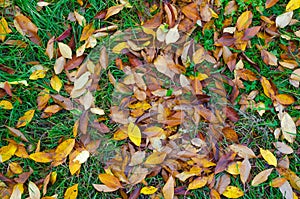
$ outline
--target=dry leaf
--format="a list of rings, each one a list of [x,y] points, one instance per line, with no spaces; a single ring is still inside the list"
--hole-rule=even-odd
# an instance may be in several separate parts
[[[145,162],[145,164],[159,164],[163,163],[165,159],[167,154],[164,152],[154,152],[149,156],[148,156]]]
[[[281,152],[281,153],[286,154],[292,154],[294,152],[292,148],[286,144],[282,142],[275,142],[273,143],[275,147],[275,148]]]
[[[0,40],[3,42],[5,39],[7,34],[11,33],[12,32],[10,28],[9,28],[6,20],[3,16],[0,21]]]
[[[255,154],[254,153],[251,149],[246,146],[238,144],[232,144],[234,145],[230,145],[229,148],[240,156],[240,157],[245,158],[256,158]]]
[[[55,38],[53,35],[52,39],[51,37],[47,43],[46,52],[46,53],[50,60],[53,58],[54,54],[54,44]]]
[[[249,177],[251,169],[251,165],[248,159],[249,158],[245,158],[242,162],[240,166],[240,178],[243,184],[245,184],[247,181]]]
[[[7,109],[5,110],[9,110],[13,109],[13,107],[12,103],[6,100],[1,100],[0,103],[0,108]]]
[[[286,94],[279,94],[275,96],[276,99],[280,104],[285,105],[290,105],[294,103],[295,101],[294,97],[291,96]]]
[[[166,43],[167,45],[173,43],[175,43],[180,37],[178,30],[178,25],[175,26],[169,30],[167,34],[166,35],[166,39],[165,37]]]
[[[97,191],[102,192],[113,192],[119,189],[120,188],[111,188],[105,185],[99,184],[93,184],[93,186]]]
[[[140,146],[141,142],[141,132],[138,126],[131,122],[128,126],[128,130],[127,131],[129,138],[136,146]]]
[[[239,17],[237,21],[236,26],[238,30],[239,31],[240,31],[244,30],[248,28],[252,22],[252,19],[253,15],[251,11],[246,11],[242,13]]]
[[[283,196],[287,199],[295,199],[294,194],[294,193],[290,184],[287,180],[286,182],[282,184],[279,188]]]
[[[91,24],[86,24],[88,25],[84,26],[80,39],[80,41],[84,41],[86,40],[94,33],[95,29],[93,25],[93,23],[89,23]]]
[[[198,189],[203,187],[207,184],[208,178],[209,177],[199,177],[195,179],[188,185],[188,190]]]
[[[270,186],[277,188],[283,185],[283,184],[288,180],[282,177],[279,177],[274,179],[270,182]]]
[[[66,59],[62,56],[60,57],[55,61],[54,68],[55,74],[60,74],[63,70],[66,63]]]
[[[50,81],[51,86],[55,91],[59,92],[62,86],[62,82],[59,78],[58,76],[54,75],[53,76]]]
[[[52,153],[40,152],[35,152],[37,153],[30,154],[29,157],[31,159],[35,161],[35,162],[44,163],[48,163],[53,161],[53,155]]]
[[[17,146],[14,144],[10,143],[6,146],[4,146],[0,148],[0,163],[2,163],[8,160],[14,155],[17,150]]]
[[[61,42],[58,42],[58,44],[59,50],[62,56],[67,59],[72,59],[72,52],[71,48],[67,45]]]
[[[262,183],[266,181],[273,170],[273,168],[269,169],[268,169],[261,172],[255,176],[251,183],[252,186],[257,186]]]
[[[286,11],[292,11],[297,9],[300,8],[300,0],[290,0],[286,7]]]
[[[78,184],[76,184],[68,188],[64,194],[64,199],[76,199],[78,194]]]
[[[287,12],[280,15],[276,17],[276,27],[283,28],[284,28],[289,24],[292,19],[293,15],[293,11],[289,11],[291,12]]]
[[[265,4],[265,8],[267,9],[270,8],[276,4],[279,0],[267,0]]]
[[[31,199],[39,199],[41,198],[41,194],[39,189],[36,184],[30,181],[28,185],[28,190],[30,198]]]
[[[273,166],[277,167],[277,160],[275,156],[268,150],[263,150],[265,149],[260,148],[260,152],[263,158],[266,160],[269,165],[273,165]]]
[[[54,155],[53,159],[58,162],[61,161],[69,155],[73,148],[75,144],[75,139],[68,139],[66,140],[60,144],[58,146],[55,151],[55,155]]]
[[[264,63],[268,65],[275,66],[279,65],[277,63],[277,57],[273,54],[265,50],[261,50],[261,56],[262,58]]]
[[[170,175],[167,181],[162,189],[163,194],[164,198],[165,199],[173,199],[174,197],[174,191],[175,181],[173,177],[171,176],[173,175]]]
[[[288,142],[293,143],[296,137],[297,132],[295,123],[291,117],[287,112],[284,112],[281,117],[280,119],[281,121],[281,127],[283,135],[283,136]]]
[[[113,6],[107,9],[106,15],[104,19],[105,20],[106,20],[110,17],[118,13],[125,7],[124,4],[120,4],[120,5]]]
[[[22,117],[20,117],[16,125],[16,128],[19,128],[27,125],[32,119],[34,115],[35,111],[36,110],[28,110],[30,111],[26,111]]]
[[[36,70],[30,75],[29,79],[31,80],[35,80],[44,78],[46,75],[47,70]]]
[[[238,198],[243,196],[244,194],[244,192],[240,189],[238,187],[232,186],[227,186],[225,190],[222,194],[223,195],[228,198]]]
[[[21,139],[22,140],[26,142],[29,142],[22,132],[14,128],[8,126],[4,126],[9,130],[10,134],[11,134],[16,137],[20,137]]]
[[[84,26],[86,23],[86,21],[84,17],[78,13],[79,12],[74,11],[74,14],[77,21],[80,26]]]
[[[147,187],[143,187],[140,192],[141,194],[148,195],[154,194],[157,190],[158,188],[151,186]]]
[[[115,188],[119,189],[117,188],[122,188],[122,186],[119,180],[119,179],[112,175],[108,174],[99,174],[98,176],[101,182],[110,188],[115,189]]]

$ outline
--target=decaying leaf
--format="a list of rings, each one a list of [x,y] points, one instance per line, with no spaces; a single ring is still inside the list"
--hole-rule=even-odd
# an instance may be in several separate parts
[[[251,11],[246,11],[242,13],[239,17],[237,21],[236,28],[237,26],[238,31],[240,31],[244,30],[248,28],[252,22],[252,19],[253,15]]]
[[[30,198],[33,199],[39,199],[41,198],[41,194],[39,189],[36,184],[30,181],[28,186],[28,190]]]
[[[252,186],[257,186],[262,183],[266,181],[273,170],[273,168],[269,169],[268,169],[261,172],[255,176],[251,183]]]

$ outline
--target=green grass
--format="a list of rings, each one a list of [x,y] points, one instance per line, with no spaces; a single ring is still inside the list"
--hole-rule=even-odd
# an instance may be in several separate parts
[[[68,14],[76,10],[85,17],[88,23],[93,22],[96,29],[106,25],[116,24],[120,30],[136,27],[140,22],[135,10],[143,11],[145,7],[137,1],[132,1],[133,8],[126,8],[108,22],[93,19],[96,13],[106,8],[116,5],[116,2],[111,0],[105,1],[89,0],[90,6],[83,13],[76,1],[63,0],[55,2],[38,12],[35,7],[37,2],[28,0],[17,0],[12,3],[19,7],[23,14],[29,17],[39,29],[38,33],[44,43],[42,47],[37,46],[27,38],[20,35],[13,26],[13,15],[3,14],[13,31],[7,38],[13,40],[23,40],[29,45],[25,48],[13,47],[0,42],[0,63],[15,69],[15,74],[11,75],[0,71],[0,82],[6,81],[27,80],[30,86],[18,85],[13,86],[13,96],[11,100],[7,96],[3,99],[9,99],[13,104],[13,110],[0,110],[0,147],[7,145],[6,139],[13,138],[3,125],[14,127],[21,116],[30,109],[36,109],[38,93],[45,88],[51,89],[51,94],[56,94],[49,83],[52,76],[55,59],[50,60],[44,53],[47,41],[53,36],[58,36],[71,24],[75,36],[76,48],[83,44],[79,40],[82,29],[76,22],[67,21]],[[70,176],[67,162],[56,168],[50,168],[48,164],[41,164],[28,159],[13,157],[8,162],[19,162],[25,171],[29,171],[30,166],[34,171],[29,180],[34,182],[43,178],[51,171],[56,171],[58,175],[57,182],[53,185],[49,186],[47,195],[58,194],[58,198],[62,198],[66,189],[74,184],[79,183],[79,193],[78,198],[115,198],[120,197],[119,193],[99,193],[92,187],[92,183],[99,183],[98,174],[103,172],[104,163],[103,158],[108,156],[112,150],[121,146],[122,142],[110,141],[111,134],[104,137],[108,141],[105,150],[101,149],[98,154],[93,155],[82,167],[79,175]],[[272,106],[272,101],[261,93],[255,98],[255,102],[264,102],[268,109],[262,117],[255,112],[241,113],[241,120],[236,124],[235,129],[240,137],[240,142],[247,145],[259,155],[259,146],[268,149],[273,147],[272,142],[276,141],[272,133],[274,129],[281,125]],[[71,138],[73,125],[78,117],[70,112],[63,110],[47,119],[40,119],[41,112],[37,110],[33,119],[26,127],[20,129],[30,141],[26,146],[30,153],[34,151],[39,140],[41,141],[41,150],[55,149],[61,138]],[[271,67],[264,64],[261,58],[260,53],[255,44],[264,45],[262,40],[254,37],[251,41],[253,47],[246,50],[245,54],[253,60],[259,67],[261,71],[256,71],[250,63],[244,62],[246,68],[256,73],[269,78],[274,82],[280,92],[293,95],[296,99],[298,106],[300,99],[300,90],[290,85],[288,79],[293,70],[277,71]],[[238,177],[231,177],[231,184],[246,190],[245,199],[264,198],[283,198],[279,190],[268,185],[269,181],[256,187],[248,185],[244,188]],[[100,88],[95,94],[96,104],[108,114],[114,88],[104,72],[99,83]],[[33,81],[29,80],[30,70],[33,65],[27,63],[31,61],[36,61],[50,69],[45,78]],[[196,31],[194,38],[197,43],[202,43],[205,49],[210,50],[215,49],[213,38],[213,30],[206,30],[204,34],[200,31]],[[300,176],[300,159],[296,153],[288,156],[290,160],[290,169]],[[247,94],[253,90],[263,90],[258,80],[254,82],[244,82],[245,88],[240,91]],[[193,196],[187,196],[184,198],[209,198],[210,189],[206,187],[192,192]],[[283,14],[284,8],[280,4],[266,10],[261,10],[266,16]],[[250,161],[254,166],[252,176],[266,168],[266,162],[260,159]],[[255,10],[255,6],[264,7],[260,0],[251,4],[254,16],[253,25],[260,24],[259,13]],[[233,15],[233,25],[243,11],[247,10],[249,5],[243,1],[236,1],[241,8]],[[162,187],[164,183],[161,176],[145,179],[150,185]],[[122,72],[116,68],[115,64],[112,60],[108,68],[116,78],[122,77]],[[279,47],[276,42],[271,43],[268,50],[278,56],[283,52]],[[217,30],[221,32],[223,20],[228,17],[221,14],[215,22]],[[299,111],[290,107],[287,110],[292,117],[299,117]],[[298,135],[296,141],[292,146],[294,151],[298,150],[300,139]],[[0,165],[0,173],[6,173],[8,163]],[[118,126],[107,121],[103,122],[110,127],[112,131]],[[67,83],[65,74],[59,74],[60,79]],[[108,42],[108,38],[103,38],[98,44],[104,44]],[[287,41],[281,38],[278,42],[287,46]],[[279,176],[274,170],[269,179]],[[225,74],[231,77],[234,75],[226,69]],[[69,96],[63,88],[60,95]],[[221,11],[228,1],[224,0],[222,6]],[[299,11],[295,11],[295,16],[299,18]],[[294,31],[300,24],[291,27]],[[146,16],[152,15],[144,11]],[[67,38],[65,43],[71,39]],[[90,53],[89,49],[86,53]]]

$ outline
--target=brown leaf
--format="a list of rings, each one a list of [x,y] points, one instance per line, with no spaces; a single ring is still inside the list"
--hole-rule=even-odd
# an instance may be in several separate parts
[[[255,73],[247,69],[238,69],[240,70],[236,70],[237,76],[238,76],[242,79],[248,81],[254,81],[259,79],[257,78]]]
[[[230,176],[228,174],[224,174],[224,175],[219,176],[216,181],[215,189],[221,194],[225,191],[226,187],[229,185],[231,180],[230,181]]]
[[[235,1],[233,0],[231,1],[229,1],[226,6],[225,9],[224,15],[225,13],[225,15],[229,15],[233,12],[237,11],[238,7]]]
[[[85,57],[84,55],[77,57],[74,55],[71,60],[70,60],[65,64],[64,68],[67,70],[71,70],[79,66],[83,61]]]
[[[265,50],[261,50],[261,56],[262,58],[264,63],[268,65],[275,66],[279,65],[277,63],[277,57],[273,54]]]
[[[16,129],[5,125],[5,126],[13,136],[18,137],[22,138],[20,139],[26,142],[29,142],[22,132]]]
[[[38,29],[35,24],[32,23],[31,20],[22,14],[17,14],[14,19],[14,24],[19,33],[23,35],[24,36],[28,36],[30,40],[38,45],[41,45],[41,40],[37,33],[38,31]]]
[[[14,74],[15,72],[15,70],[6,66],[2,64],[0,64],[0,70],[1,70],[9,74]]]
[[[174,197],[174,190],[175,182],[173,177],[171,176],[173,175],[170,175],[167,181],[162,189],[163,195],[165,199],[173,199]]]
[[[276,4],[279,0],[267,0],[265,4],[265,8],[267,9],[270,8]]]
[[[61,106],[66,110],[72,110],[73,108],[73,104],[69,98],[66,98],[58,94],[56,95],[51,95],[51,96],[55,103],[59,104]]]
[[[239,17],[236,24],[237,30],[240,31],[244,30],[248,28],[252,22],[252,19],[253,15],[251,11],[246,11],[242,13]]]
[[[162,16],[163,12],[161,11],[159,12],[152,17],[151,19],[146,21],[143,25],[143,27],[150,28],[154,28],[152,29],[156,28],[162,24]]]
[[[232,128],[228,127],[224,127],[222,130],[222,132],[227,139],[234,142],[238,142],[238,136],[236,132]]]
[[[232,144],[234,145],[230,145],[229,148],[240,156],[240,157],[245,158],[256,158],[256,156],[252,150],[246,146],[238,144]]]
[[[94,19],[104,19],[107,13],[107,10],[103,10],[99,11],[95,16]]]
[[[241,166],[240,167],[240,178],[243,184],[245,184],[247,181],[249,177],[251,169],[251,165],[247,156],[242,162]]]
[[[247,41],[251,39],[253,37],[260,31],[261,27],[262,26],[253,26],[255,27],[248,28],[246,29],[242,38],[242,40],[246,40]]]
[[[251,183],[252,186],[257,186],[262,183],[266,181],[273,170],[273,168],[269,169],[268,169],[261,172],[255,176]]]
[[[275,147],[275,148],[281,152],[281,153],[286,154],[292,154],[294,152],[292,148],[283,142],[275,142],[273,143]]]
[[[54,44],[55,38],[53,35],[52,39],[51,37],[47,43],[46,52],[46,53],[50,60],[53,58],[54,54]]]
[[[291,117],[287,112],[284,112],[281,117],[280,119],[281,121],[281,127],[283,135],[283,136],[288,142],[293,143],[296,137],[297,131],[295,123]]]
[[[41,110],[47,106],[48,102],[49,101],[51,97],[49,93],[49,90],[43,89],[45,90],[43,90],[39,93],[37,98],[38,110]]]
[[[227,118],[231,120],[233,122],[237,122],[239,120],[239,116],[238,113],[231,107],[227,106],[223,108],[223,112],[225,112]]]
[[[287,179],[280,177],[274,179],[270,182],[270,186],[277,188],[283,185],[287,180]]]
[[[232,152],[230,152],[226,154],[221,156],[217,163],[216,167],[215,168],[214,173],[217,174],[223,171],[227,168],[229,163],[232,162],[235,157],[236,154]]]

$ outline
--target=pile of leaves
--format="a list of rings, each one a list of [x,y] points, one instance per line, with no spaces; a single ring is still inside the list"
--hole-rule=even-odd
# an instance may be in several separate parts
[[[239,6],[236,1],[228,1],[224,10],[220,10],[222,3],[217,1],[212,4],[205,1],[179,1],[147,4],[150,11],[156,13],[152,18],[147,20],[140,14],[141,25],[133,30],[117,31],[115,24],[95,30],[93,22],[87,23],[84,16],[75,11],[69,14],[68,20],[73,21],[83,28],[80,38],[81,44],[76,50],[71,26],[60,35],[52,37],[47,43],[45,52],[50,59],[56,58],[53,68],[49,69],[38,63],[33,63],[32,72],[29,81],[45,78],[49,70],[53,74],[50,81],[50,87],[57,93],[53,94],[46,88],[41,90],[37,99],[37,110],[41,111],[40,117],[47,118],[64,110],[79,113],[73,128],[73,138],[62,138],[55,149],[40,150],[41,143],[36,143],[36,151],[28,150],[28,138],[20,129],[30,123],[35,114],[35,108],[27,111],[19,120],[15,127],[5,126],[13,137],[19,137],[19,141],[9,138],[6,145],[0,148],[0,162],[10,162],[6,174],[0,173],[0,198],[19,198],[28,193],[30,198],[58,199],[57,195],[47,196],[47,187],[56,182],[56,172],[51,172],[43,179],[33,182],[28,180],[33,172],[31,168],[29,172],[24,172],[19,163],[8,161],[14,156],[31,159],[46,166],[57,167],[67,162],[71,175],[79,175],[82,164],[87,164],[91,156],[97,156],[104,146],[105,136],[123,144],[114,150],[114,156],[105,162],[104,173],[100,173],[98,177],[102,184],[96,183],[92,185],[98,192],[118,192],[122,198],[137,198],[141,195],[149,195],[149,198],[161,198],[170,199],[182,196],[193,195],[192,190],[209,187],[211,198],[237,198],[242,197],[250,186],[257,186],[269,180],[271,186],[279,189],[285,198],[298,198],[300,191],[300,179],[290,167],[289,155],[295,153],[292,145],[300,146],[296,128],[300,125],[300,118],[292,118],[287,110],[291,107],[299,111],[299,96],[285,93],[277,88],[272,79],[261,75],[262,67],[272,67],[278,71],[292,70],[288,81],[292,87],[299,88],[300,76],[299,61],[300,57],[299,46],[300,32],[287,29],[287,32],[281,30],[300,22],[292,17],[300,6],[300,1],[292,0],[286,4],[286,12],[277,16],[267,17],[257,8],[252,8],[261,14],[259,24],[252,24],[253,12],[249,10],[242,12],[236,20],[232,18],[232,13],[238,12]],[[242,135],[236,132],[235,125],[240,119],[240,112],[255,110],[262,117],[269,108],[262,102],[253,100],[262,93],[273,102],[271,106],[275,109],[274,118],[280,121],[280,127],[271,130],[276,141],[272,148],[250,147],[241,143]],[[118,124],[118,128],[113,132],[104,123],[106,112],[96,104],[95,93],[100,89],[99,82],[102,77],[108,78],[114,89],[109,115],[111,123]],[[27,16],[16,10],[13,24],[17,31],[37,45],[43,46],[36,27]],[[121,11],[133,7],[126,1],[120,1],[120,4],[101,11],[95,16],[95,20],[107,20]],[[209,48],[200,42],[196,42],[193,38],[198,31],[203,33],[213,29],[214,48]],[[1,95],[13,97],[13,84],[28,84],[24,81],[0,81]],[[277,55],[268,50],[270,42],[279,38],[287,40],[288,46],[280,46],[284,53]],[[250,48],[257,48],[260,52],[263,66],[253,61],[244,53]],[[64,198],[76,198],[80,185],[76,184],[66,190]],[[262,89],[244,93],[245,83],[258,82]],[[5,19],[1,18],[0,33],[9,34],[11,31]],[[122,78],[115,77],[109,67],[112,61],[123,74]],[[5,40],[5,34],[0,38],[8,45],[28,45],[22,41]],[[13,109],[12,103],[6,99],[0,101],[0,106],[4,109]],[[98,40],[109,35],[111,41],[107,44],[96,47]],[[221,14],[226,16],[220,29],[214,24]],[[265,170],[260,170],[254,167],[259,159],[265,162]],[[266,10],[279,3],[275,0],[268,0],[265,5]],[[264,41],[261,45],[252,45],[251,40],[256,37]],[[234,186],[232,179],[240,180],[245,187]],[[0,69],[9,73],[14,73],[13,69],[1,65]],[[42,9],[50,3],[38,2],[38,9]],[[162,177],[161,182],[147,180],[158,176]],[[271,173],[276,173],[278,178],[268,179]],[[68,96],[60,94],[63,85]],[[64,73],[66,80],[62,81],[58,76]],[[86,52],[89,47],[93,49],[88,56]],[[86,5],[81,1],[77,1],[81,6]],[[71,37],[70,41],[66,44],[67,37]],[[251,69],[245,67],[246,63]]]

